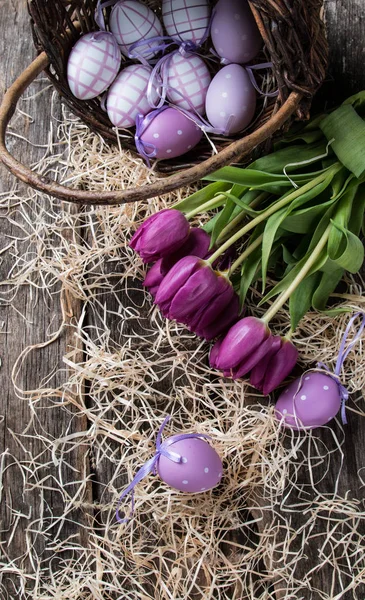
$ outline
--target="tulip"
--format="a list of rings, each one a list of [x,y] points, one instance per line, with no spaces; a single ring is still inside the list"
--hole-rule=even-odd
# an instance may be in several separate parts
[[[186,218],[180,211],[173,209],[166,209],[158,212],[147,219],[139,228],[133,236],[130,242],[130,247],[136,251],[146,263],[154,262],[163,257],[171,254],[175,252],[185,243],[189,236],[190,228],[189,224]]]
[[[221,332],[223,327],[215,325],[221,315],[227,310],[229,314],[229,319],[235,319],[234,309],[238,310],[236,301],[232,301],[235,295],[232,285],[225,276],[213,270],[211,266],[203,260],[193,256],[187,256],[176,263],[165,277],[159,287],[155,301],[164,316],[184,324],[191,330],[203,336],[208,335],[210,340],[216,331]],[[227,322],[227,318],[224,314],[223,326]]]
[[[154,298],[159,286],[165,276],[176,263],[182,258],[186,256],[191,255],[201,258],[205,258],[209,256],[210,237],[205,231],[199,228],[191,228],[189,236],[185,243],[174,253],[158,260],[149,270],[143,284],[145,286]]]
[[[226,372],[231,370],[240,365],[262,345],[270,335],[270,331],[266,324],[257,318],[251,317],[245,317],[231,327],[221,343],[217,357],[214,359],[215,367]]]
[[[296,364],[298,356],[298,352],[294,345],[288,340],[275,336],[275,343],[272,348],[262,361],[259,362],[251,372],[250,383],[255,387],[261,390],[266,395],[271,393],[290,373]]]
[[[195,333],[199,336],[209,341],[225,333],[239,318],[239,299],[236,293],[234,295],[229,303],[214,319],[210,324],[202,326],[200,323],[195,330]]]

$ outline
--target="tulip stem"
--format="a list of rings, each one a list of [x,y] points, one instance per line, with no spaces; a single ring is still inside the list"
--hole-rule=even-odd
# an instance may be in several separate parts
[[[240,256],[234,262],[231,266],[230,271],[230,273],[233,273],[246,259],[251,253],[259,247],[262,242],[263,238],[263,234],[262,234],[248,246],[246,248]]]
[[[189,220],[198,214],[212,209],[217,208],[223,204],[226,200],[226,196],[223,194],[219,194],[217,195],[201,205],[200,205],[191,211],[185,214],[186,219]]]
[[[235,229],[238,224],[244,219],[247,213],[243,206],[241,212],[230,222],[226,226],[219,235],[217,239],[217,243],[224,239],[231,231]],[[270,194],[266,192],[262,192],[250,203],[247,205],[251,208],[256,208],[263,200],[267,198]]]
[[[244,235],[256,227],[260,223],[264,221],[273,214],[291,202],[295,199],[309,191],[324,181],[328,177],[330,172],[336,173],[341,168],[341,164],[337,162],[329,169],[325,171],[309,182],[273,204],[262,213],[249,222],[214,252],[207,261],[212,265],[216,260],[222,254]]]
[[[310,256],[287,289],[282,292],[261,319],[264,323],[268,324],[269,322],[283,306],[290,297],[291,295],[307,275],[319,257],[327,243],[332,225],[329,224]]]

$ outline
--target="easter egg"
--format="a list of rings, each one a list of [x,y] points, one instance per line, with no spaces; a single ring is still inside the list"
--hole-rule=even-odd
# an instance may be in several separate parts
[[[147,88],[152,68],[142,65],[130,65],[123,70],[117,77],[109,90],[106,104],[108,115],[111,121],[116,127],[125,128],[134,127],[137,114],[146,115],[151,109],[147,99]],[[153,95],[152,99],[155,103],[158,98],[157,90],[153,90]]]
[[[202,136],[202,132],[195,122],[177,109],[170,107],[163,107],[163,109],[158,109],[148,114],[146,118],[148,122],[146,126],[142,126],[142,133],[136,133],[137,150],[138,148],[138,142],[145,146],[149,154],[154,149],[154,158],[161,159],[167,159],[176,157],[182,155],[198,144]]]
[[[242,66],[235,64],[230,64],[221,69],[212,80],[207,92],[206,101],[206,110],[207,118],[214,127],[224,130],[226,135],[237,133],[246,127],[251,121],[254,115],[256,107],[256,93],[247,72]]]
[[[103,31],[87,33],[79,39],[72,49],[68,60],[67,69],[67,79],[71,91],[74,96],[79,99],[84,100],[95,98],[106,90],[114,80],[119,70],[121,61],[121,54],[117,43],[111,34]]]
[[[276,417],[283,422],[285,426],[295,429],[310,429],[324,425],[334,418],[340,409],[341,405],[341,398],[339,386],[333,378],[326,374],[314,371],[309,371],[302,377],[302,385],[298,391],[300,379],[297,379],[288,386],[282,393],[277,401],[275,409]]]
[[[128,56],[130,46],[136,42],[142,40],[146,40],[158,36],[162,36],[162,26],[156,14],[147,6],[135,0],[120,0],[113,8],[110,17],[109,23],[110,29],[117,41],[123,55]],[[143,46],[143,50],[149,47],[157,46],[152,41],[150,45]],[[143,54],[147,58],[152,57],[156,52],[153,51],[149,54]]]
[[[191,41],[198,45],[201,43],[207,32],[209,26],[210,16],[209,0],[163,0],[162,11],[163,22],[167,32],[172,38],[184,41]]]
[[[211,28],[211,36],[214,47],[219,56],[233,63],[245,63],[253,59],[258,53],[263,45],[263,41],[250,8],[246,0],[219,0],[215,8]]]
[[[172,436],[163,443],[168,445],[168,450],[178,454],[182,457],[182,462],[176,463],[167,457],[162,455],[159,459],[157,468],[159,475],[164,482],[173,488],[180,491],[191,493],[203,492],[212,488],[219,484],[223,471],[222,462],[216,451],[203,439],[195,438],[186,439],[175,441],[179,436]]]
[[[193,54],[185,57],[178,52],[172,55],[166,66],[166,71],[168,88],[167,97],[172,103],[185,109],[190,111],[192,106],[199,114],[203,114],[205,110],[205,101],[208,88],[211,81],[211,77],[208,69],[205,63],[201,57]]]

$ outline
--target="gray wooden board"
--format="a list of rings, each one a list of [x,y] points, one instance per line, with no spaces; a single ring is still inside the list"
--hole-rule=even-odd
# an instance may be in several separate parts
[[[20,351],[27,345],[44,340],[52,318],[52,330],[56,330],[60,321],[59,304],[57,299],[45,310],[41,300],[38,304],[30,303],[28,289],[20,290],[15,304],[17,311],[7,306],[1,308],[2,333],[0,343],[2,393],[0,399],[0,414],[5,417],[0,423],[1,452],[6,449],[20,461],[26,459],[27,444],[32,444],[33,455],[44,450],[41,440],[22,439],[23,449],[15,440],[11,432],[21,433],[28,424],[31,414],[27,402],[16,397],[11,382],[12,367]],[[331,52],[331,61],[328,80],[318,97],[317,105],[327,103],[331,105],[365,87],[364,50],[364,32],[365,10],[363,0],[327,0],[325,6]],[[0,53],[1,58],[0,95],[31,60],[34,55],[25,0],[1,0]],[[1,552],[9,561],[24,554],[20,563],[26,571],[30,563],[26,545],[26,538],[20,527],[9,544],[9,506],[27,516],[32,509],[31,518],[21,517],[25,529],[32,519],[38,519],[40,512],[39,499],[36,488],[20,495],[20,474],[14,466],[5,471],[6,493],[0,508],[1,525],[0,530]],[[364,422],[351,415],[344,447],[345,461],[341,476],[339,492],[344,494],[349,490],[351,496],[363,501],[364,497],[357,471],[363,465],[365,430]],[[72,340],[70,333],[42,351],[35,351],[29,358],[20,383],[28,389],[33,388],[48,371],[50,364],[62,366],[62,358]],[[49,123],[50,107],[50,96],[41,95],[35,115],[35,125],[31,126],[27,120],[18,118],[17,133],[24,133],[36,143],[44,143],[48,132],[44,130],[43,123]],[[69,426],[68,432],[87,429],[86,420],[71,418],[71,413],[58,411],[56,419],[52,417],[53,411],[49,408],[42,413],[42,427],[55,438],[62,437]],[[112,474],[106,462],[93,471],[94,486],[88,488],[87,499],[98,502]],[[12,139],[11,144],[14,151],[27,165],[35,161],[42,155],[42,149]],[[312,572],[312,582],[322,593],[331,593],[331,565],[327,565],[318,572]],[[317,565],[318,547],[313,543],[305,552],[298,577]],[[60,536],[75,535],[83,545],[87,543],[83,535],[82,518],[80,514],[79,524],[65,523],[61,531]],[[20,598],[9,576],[3,574],[0,598]],[[62,509],[63,497],[55,488],[48,491],[44,501],[56,512]],[[38,552],[46,548],[49,541],[38,535],[36,526],[29,533],[31,542],[36,544]],[[336,473],[336,465],[332,465],[320,488],[323,493],[332,486]],[[1,248],[6,244],[6,236],[17,235],[16,227],[2,222]],[[0,191],[9,190],[13,184],[13,178],[1,169]],[[303,516],[299,511],[292,521],[293,527],[298,528],[303,525]],[[71,457],[72,465],[79,468],[84,458],[79,453]],[[1,266],[2,277],[6,276],[10,263],[6,258]],[[56,475],[50,466],[46,473],[39,472],[38,477]],[[112,310],[114,298],[105,296],[104,300]],[[79,306],[73,303],[73,320],[77,319]],[[88,314],[87,323],[93,324],[94,314]],[[50,459],[46,452],[41,459],[45,464]],[[304,472],[300,476],[303,484],[307,482],[307,476]],[[324,433],[323,440],[329,443],[328,434]],[[350,591],[344,598],[354,598]],[[359,597],[365,596],[365,592],[358,591]],[[12,578],[15,585],[20,581]]]

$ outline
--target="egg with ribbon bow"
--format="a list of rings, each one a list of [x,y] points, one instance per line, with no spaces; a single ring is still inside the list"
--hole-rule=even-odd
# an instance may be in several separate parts
[[[342,397],[341,392],[341,385],[337,379],[323,372],[311,370],[303,374],[302,377],[295,380],[283,391],[277,401],[275,408],[275,414],[277,419],[281,421],[284,426],[297,430],[306,429],[311,429],[325,425],[334,418],[341,408]]]
[[[215,128],[220,128],[225,135],[235,134],[242,130],[252,121],[256,107],[256,93],[246,69],[239,65],[235,64],[231,64],[222,68],[213,78],[207,92],[206,101],[206,112],[208,120]]]
[[[151,112],[142,119],[138,117],[135,139],[137,149],[140,154],[147,159],[151,158],[164,159],[173,158],[184,154],[197,145],[202,136],[202,130],[195,124],[193,116],[189,117],[188,113],[186,114],[175,108],[165,106]]]
[[[205,104],[207,92],[211,81],[211,75],[204,61],[200,56],[192,54],[184,56],[179,51],[173,54],[164,67],[167,81],[167,98],[175,105],[183,108],[187,110],[195,109],[196,113],[203,114],[205,111]]]
[[[67,78],[70,89],[73,95],[77,98],[82,100],[86,100],[94,98],[101,94],[109,87],[116,77],[120,67],[121,61],[121,54],[117,43],[112,34],[105,31],[98,31],[89,33],[81,37],[76,43],[72,49],[68,60],[67,69]]]
[[[151,110],[147,97],[147,89],[152,69],[150,67],[136,64],[126,67],[117,77],[113,83],[108,93],[106,104],[108,115],[113,125],[119,128],[125,128],[134,127],[136,118],[138,114],[145,115]],[[156,102],[159,96],[157,88],[151,88],[152,101]]]
[[[175,489],[184,492],[193,493],[204,492],[218,485],[221,479],[223,470],[222,462],[219,456],[212,446],[202,438],[195,437],[179,439],[184,436],[172,436],[165,441],[164,445],[167,450],[178,455],[181,458],[179,462],[175,462],[167,455],[162,454],[157,463],[157,470],[160,477],[166,484]]]
[[[109,24],[110,30],[115,37],[123,55],[128,56],[130,47],[137,42],[146,41],[143,45],[143,54],[146,59],[151,58],[158,50],[152,49],[157,46],[155,42],[148,43],[149,39],[162,36],[163,34],[162,26],[156,14],[147,6],[135,0],[120,0],[113,8],[110,17]],[[136,47],[136,57],[139,51]]]
[[[214,10],[211,27],[211,36],[215,50],[219,56],[227,62],[236,63],[246,63],[254,58],[258,53],[263,45],[263,41],[251,10],[246,0],[219,0]]]
[[[168,35],[175,39],[182,41],[191,41],[198,46],[204,41],[208,34],[210,15],[210,9],[208,0],[163,0],[162,7],[162,12],[163,22]]]

